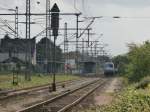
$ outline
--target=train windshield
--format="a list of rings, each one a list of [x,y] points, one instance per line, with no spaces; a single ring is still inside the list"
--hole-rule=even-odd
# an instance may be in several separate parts
[[[105,67],[113,68],[114,67],[113,64],[105,64]]]

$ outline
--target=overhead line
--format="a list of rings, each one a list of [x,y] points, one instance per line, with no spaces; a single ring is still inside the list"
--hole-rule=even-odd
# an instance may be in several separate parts
[[[45,13],[32,13],[30,14],[31,16],[44,16],[44,15],[49,15],[49,14],[45,14]],[[66,15],[66,16],[69,16],[69,15],[81,15],[81,13],[60,13],[60,15],[64,15],[64,16]],[[0,13],[0,16],[12,16],[12,15],[17,15],[13,13],[11,15],[10,13]],[[18,13],[18,15],[20,15],[21,16],[22,15],[23,16],[23,15],[26,15],[26,13]],[[55,12],[54,12],[55,13]],[[50,15],[51,15],[51,14]]]

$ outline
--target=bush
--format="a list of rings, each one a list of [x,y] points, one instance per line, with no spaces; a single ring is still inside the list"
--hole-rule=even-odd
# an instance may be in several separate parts
[[[148,42],[146,42],[143,44],[142,45],[130,44],[129,47],[130,50],[127,57],[128,57],[129,63],[124,66],[126,76],[127,76],[130,82],[137,82],[141,80],[143,78],[150,75],[147,74],[150,74],[150,68],[149,70],[150,66],[150,42],[146,41]]]
[[[85,112],[150,112],[150,94],[146,94],[139,91],[136,91],[135,88],[131,87],[133,88],[130,88],[126,90],[122,93],[119,95],[117,95],[118,99],[115,101],[114,101],[112,105],[108,106],[103,106],[95,108],[90,109],[87,111],[82,111]]]
[[[136,85],[136,89],[146,89],[150,83],[150,77],[146,77],[144,78]]]

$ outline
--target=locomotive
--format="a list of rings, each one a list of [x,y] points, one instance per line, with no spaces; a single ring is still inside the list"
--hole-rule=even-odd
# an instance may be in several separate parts
[[[106,62],[104,65],[104,75],[107,76],[113,76],[115,73],[115,68],[113,62]]]

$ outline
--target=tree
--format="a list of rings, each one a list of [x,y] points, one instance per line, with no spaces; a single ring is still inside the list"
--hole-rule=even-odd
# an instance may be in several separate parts
[[[119,69],[118,70],[118,72],[120,75],[124,75],[125,73],[125,69],[127,65],[128,63],[129,65],[129,60],[127,55],[125,54],[126,55],[121,55],[117,56],[112,59],[115,66],[115,68]]]
[[[144,44],[140,45],[131,44],[133,45],[131,46],[129,46],[129,50],[130,50],[128,54],[128,58],[130,63],[128,64],[127,69],[128,76],[131,81],[138,81],[142,78],[146,76],[150,75],[150,68],[149,70],[150,66],[150,42],[148,41],[144,42]]]

